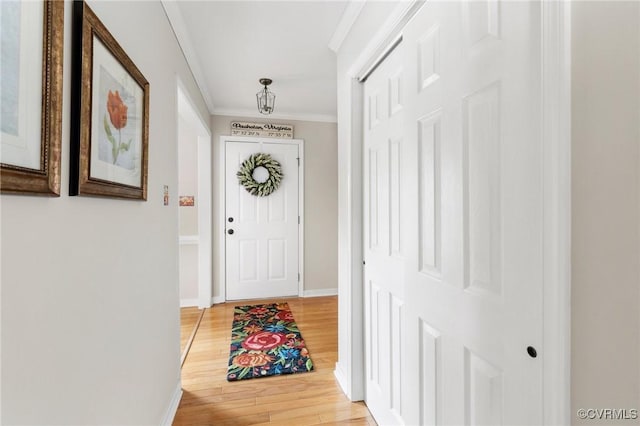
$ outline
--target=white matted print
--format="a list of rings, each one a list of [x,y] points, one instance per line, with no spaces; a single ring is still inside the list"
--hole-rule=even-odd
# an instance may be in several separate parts
[[[142,183],[143,115],[144,91],[128,72],[103,44],[98,38],[93,36],[93,63],[91,121],[93,125],[91,131],[90,178],[102,180],[140,188]]]
[[[0,41],[2,60],[0,64],[0,85],[1,101],[0,124],[1,136],[0,163],[35,170],[41,170],[42,138],[41,132],[42,104],[43,18],[44,2],[0,1]]]

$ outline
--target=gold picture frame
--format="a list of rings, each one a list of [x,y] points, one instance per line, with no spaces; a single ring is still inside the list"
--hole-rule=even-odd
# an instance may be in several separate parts
[[[9,19],[10,25],[3,25],[3,65],[2,108],[3,112],[0,173],[0,193],[34,194],[60,196],[63,80],[64,1],[46,0],[41,2],[2,2],[3,13],[13,13],[19,19]],[[20,17],[42,13],[42,37],[38,39],[37,32],[31,26],[39,19],[20,19]],[[38,63],[40,55],[33,55],[31,47],[42,50],[42,63]],[[9,46],[5,57],[5,40]]]
[[[73,29],[71,142],[70,195],[102,196],[143,200],[147,200],[149,112],[149,83],[105,26],[83,0],[73,3]]]

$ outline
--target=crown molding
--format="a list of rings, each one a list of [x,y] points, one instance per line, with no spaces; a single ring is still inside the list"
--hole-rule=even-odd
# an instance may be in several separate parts
[[[187,27],[185,23],[177,1],[173,0],[160,0],[168,20],[172,28],[177,41],[182,51],[188,66],[208,108],[210,115],[214,110],[213,100],[207,86],[202,69],[191,40],[186,29]]]
[[[337,53],[341,46],[364,7],[366,0],[351,0],[347,6],[327,46],[333,51]]]
[[[337,123],[337,116],[333,115],[296,113],[275,113],[268,115],[264,115],[254,110],[238,109],[214,109],[211,115],[222,116],[228,116],[242,118],[257,118],[266,120],[270,119],[303,121]]]

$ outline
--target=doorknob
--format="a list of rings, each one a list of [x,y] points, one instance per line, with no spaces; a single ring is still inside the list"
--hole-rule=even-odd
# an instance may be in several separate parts
[[[232,229],[230,229],[227,231],[229,235],[230,235],[234,234],[234,230]]]
[[[528,353],[530,357],[535,358],[537,357],[537,352],[535,348],[531,346],[528,346],[527,349],[527,353]]]

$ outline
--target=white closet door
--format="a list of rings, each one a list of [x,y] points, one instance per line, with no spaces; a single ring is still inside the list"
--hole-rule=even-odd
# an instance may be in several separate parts
[[[401,215],[407,211],[401,204],[408,194],[402,194],[405,177],[402,170],[407,159],[401,157],[405,154],[403,95],[404,73],[401,53],[395,50],[365,82],[365,137],[364,162],[365,260],[365,296],[367,404],[379,423],[397,424],[401,420],[402,372],[401,321],[403,305],[405,300],[405,271],[406,243],[402,234],[407,223],[403,223]]]
[[[541,57],[540,3],[477,1],[471,2],[427,2],[403,31],[403,41],[365,82],[365,272],[367,364],[367,405],[381,424],[430,424],[509,425],[542,423],[542,216]]]

